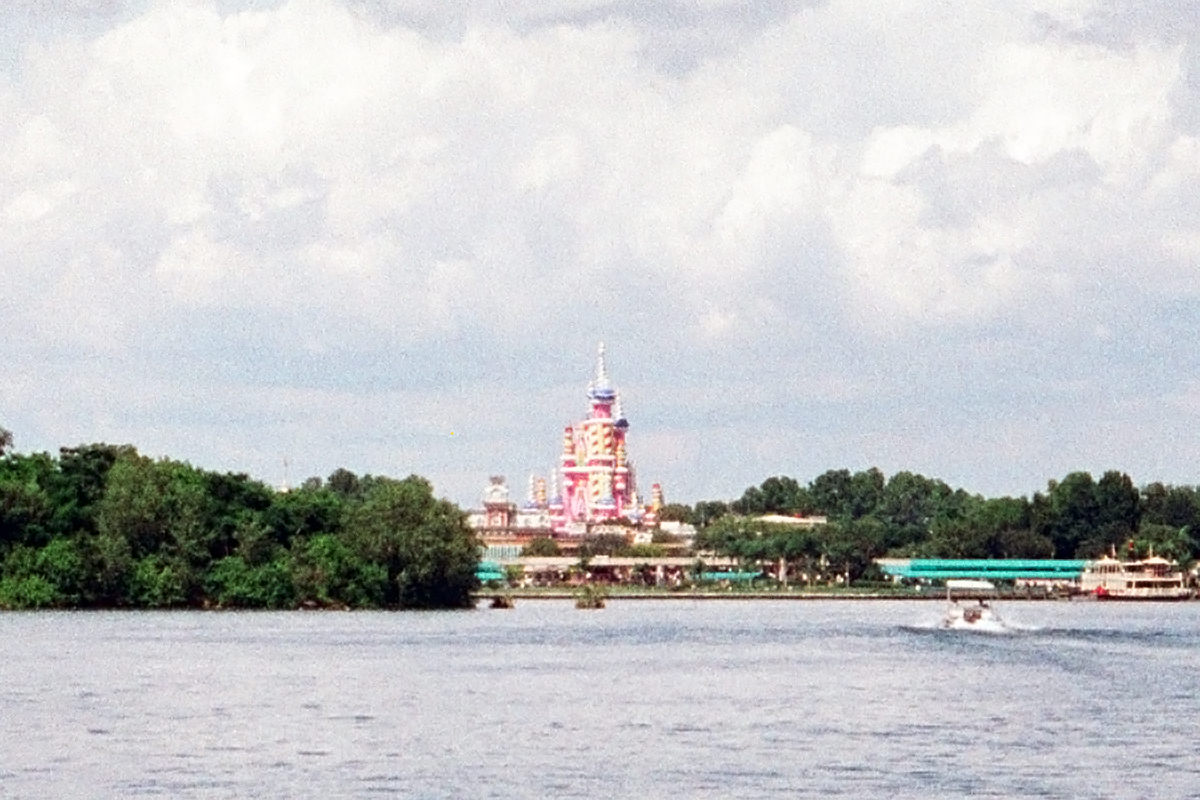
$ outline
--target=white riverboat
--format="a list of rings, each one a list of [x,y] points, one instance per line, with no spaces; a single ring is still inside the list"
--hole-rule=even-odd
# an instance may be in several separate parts
[[[1104,600],[1184,600],[1193,596],[1193,590],[1186,585],[1184,574],[1166,559],[1152,555],[1144,560],[1124,561],[1108,556],[1087,563],[1080,579],[1080,590]]]
[[[1004,633],[1010,630],[995,612],[986,598],[995,592],[995,585],[985,580],[951,579],[946,581],[948,606],[939,627],[948,630],[965,630],[989,633]],[[964,602],[959,602],[964,594],[970,598]],[[956,591],[960,597],[955,597]]]

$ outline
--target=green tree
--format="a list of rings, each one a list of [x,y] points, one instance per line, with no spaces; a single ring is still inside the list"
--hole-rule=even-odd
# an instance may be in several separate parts
[[[1128,475],[1115,471],[1107,471],[1096,484],[1096,528],[1089,540],[1093,543],[1089,549],[1103,551],[1119,546],[1132,538],[1139,529],[1141,517],[1141,495]]]
[[[1165,486],[1161,483],[1151,483],[1142,490],[1142,497],[1143,521],[1178,528],[1188,527],[1200,531],[1200,494],[1196,487],[1184,486]]]
[[[874,559],[883,555],[886,550],[886,526],[879,520],[871,516],[829,524],[820,528],[822,555],[829,565],[848,578],[850,582],[860,579],[871,565]]]
[[[729,504],[721,501],[704,501],[696,503],[694,513],[695,524],[701,528],[722,517],[730,511]]]
[[[297,541],[293,547],[290,570],[297,602],[305,605],[330,606],[346,606],[360,608],[376,608],[384,606],[388,588],[388,569],[382,564],[365,560],[353,551],[340,537],[329,534],[320,534],[309,539]]]
[[[804,513],[810,510],[812,502],[806,489],[800,486],[795,479],[785,476],[777,476],[766,479],[760,486],[761,505],[763,512],[785,514]]]
[[[768,557],[776,562],[779,580],[786,586],[789,582],[795,566],[799,566],[810,584],[813,580],[815,560],[819,558],[821,552],[819,535],[816,529],[790,525],[783,525],[769,529],[766,533],[768,540],[765,550]]]
[[[39,549],[19,544],[9,552],[0,569],[0,607],[21,608],[64,607],[78,603],[77,585],[80,577],[80,562],[70,542],[64,539],[56,539],[44,548]]]
[[[140,605],[164,606],[201,602],[201,577],[212,558],[216,536],[210,525],[211,508],[203,474],[186,464],[165,460],[155,461],[140,455],[125,453],[120,456],[109,471],[106,490],[96,510],[97,542],[101,562],[107,553],[119,556],[127,549],[128,557],[124,569],[130,592],[129,600]],[[106,570],[121,566],[116,561],[105,565]],[[182,591],[183,602],[176,596]]]
[[[0,459],[0,558],[16,545],[40,547],[50,540],[54,532],[53,522],[55,514],[53,501],[46,488],[53,480],[56,469],[55,461],[45,454],[23,455],[11,454]]]
[[[902,470],[891,477],[881,493],[875,515],[884,526],[886,543],[889,548],[901,548],[925,541],[931,534],[934,521],[939,519],[948,524],[959,516],[952,511],[949,500],[954,494],[945,483]],[[943,526],[943,539],[953,530],[961,533],[965,530],[960,526],[949,527]]]
[[[739,499],[730,504],[730,510],[738,514],[747,515],[755,515],[765,513],[766,509],[765,499],[760,488],[751,486],[747,488]]]
[[[1096,497],[1096,485],[1089,472],[1073,472],[1064,477],[1062,482],[1049,481],[1048,490],[1049,512],[1048,521],[1048,535],[1054,546],[1056,558],[1068,558],[1078,554],[1085,557],[1099,555],[1104,549],[1103,541],[1095,538],[1099,513]]]
[[[35,575],[11,576],[0,577],[0,608],[15,609],[31,609],[52,607],[56,604],[57,596],[53,585],[41,576]]]
[[[924,545],[922,555],[939,558],[986,558],[992,556],[993,542],[993,534],[983,526],[960,519],[939,520],[934,523],[930,536]]]
[[[134,563],[129,580],[128,598],[136,606],[146,608],[166,608],[183,606],[187,604],[192,593],[190,570],[178,560],[157,554],[148,555]]]
[[[362,489],[359,477],[353,472],[339,467],[327,479],[326,486],[335,493],[345,498],[356,495]]]
[[[273,556],[272,545],[278,542],[271,536],[272,532],[263,520],[264,514],[274,502],[274,492],[264,484],[242,473],[226,473],[202,472],[200,476],[204,493],[207,497],[205,526],[210,560],[228,556],[237,550],[250,557],[254,564]],[[247,548],[254,552],[246,553]]]
[[[635,544],[626,548],[624,552],[625,556],[633,558],[656,558],[663,557],[666,553],[665,549],[659,544],[647,543],[649,544]]]
[[[48,489],[54,509],[52,528],[57,535],[85,534],[92,535],[96,532],[95,509],[104,494],[110,469],[121,455],[135,456],[136,452],[133,447],[96,443],[69,448],[60,448],[56,474],[49,484]]]
[[[795,566],[800,566],[811,581],[815,572],[814,564],[823,554],[823,535],[820,530],[785,524],[770,523],[759,520],[727,515],[698,533],[695,545],[698,552],[710,552],[720,556],[736,558],[749,568],[768,566],[776,568],[782,582],[786,583]]]
[[[1141,507],[1143,514],[1142,519],[1143,523],[1160,524],[1168,524],[1165,517],[1165,508],[1168,489],[1162,482],[1153,482],[1143,487],[1141,494]]]
[[[1049,539],[1031,530],[1031,506],[1025,498],[1004,497],[985,500],[967,495],[965,500],[956,492],[946,498],[951,508],[939,513],[934,520],[930,538],[915,548],[918,555],[934,557],[1019,558],[1049,558],[1053,551],[1053,546]]]
[[[693,544],[696,552],[709,552],[720,556],[737,557],[741,554],[742,541],[749,535],[749,522],[742,516],[726,515],[698,531]]]
[[[558,545],[553,538],[543,536],[533,538],[522,548],[521,555],[535,557],[550,557],[560,555],[561,551]]]
[[[847,506],[845,512],[852,520],[875,514],[883,496],[886,482],[885,475],[877,468],[873,467],[868,470],[854,473],[850,480],[847,498]]]
[[[1033,531],[1033,507],[1026,498],[1001,497],[980,501],[970,513],[969,518],[972,524],[986,531],[990,541],[988,557],[1001,558],[1050,558],[1053,554],[1054,546],[1049,538]]]
[[[142,457],[133,447],[95,444],[60,449],[57,460],[46,453],[22,455],[10,452],[11,440],[0,436],[0,607],[88,606],[172,606],[289,607],[298,602],[362,606],[438,607],[466,605],[473,587],[478,544],[465,525],[465,516],[449,502],[434,499],[428,483],[415,477],[400,481],[337,470],[326,487],[319,479],[294,492],[278,493],[244,474],[207,472],[182,462]]]
[[[442,608],[467,607],[473,602],[472,593],[478,585],[475,573],[478,562],[478,543],[465,521],[465,515],[451,503],[434,498],[429,482],[417,476],[411,476],[401,481],[378,478],[364,484],[361,499],[347,510],[346,531],[351,548],[362,557],[384,565],[387,571],[386,604],[406,608]]]
[[[134,560],[132,549],[128,540],[116,532],[101,532],[88,541],[88,561],[91,566],[85,597],[88,604],[107,607],[126,605],[130,603],[130,579],[133,572]]]
[[[809,487],[809,493],[816,510],[833,518],[850,518],[853,506],[851,485],[853,477],[848,469],[827,470],[813,480]]]
[[[1200,555],[1200,544],[1189,527],[1177,527],[1155,523],[1144,523],[1132,541],[1133,551],[1125,550],[1122,555],[1142,558],[1153,554],[1179,563],[1186,568]]]
[[[613,533],[606,533],[602,534],[590,534],[582,538],[579,543],[578,552],[582,558],[591,558],[598,555],[612,556],[620,554],[626,547],[626,537],[622,535]]]
[[[269,507],[263,511],[262,520],[271,532],[272,538],[283,546],[290,547],[298,540],[303,541],[320,534],[337,534],[342,531],[345,502],[342,496],[326,488],[307,489],[301,488],[290,492],[275,494]]]
[[[1025,498],[1001,497],[984,500],[976,505],[971,514],[972,522],[994,533],[1009,530],[1029,530],[1031,526],[1031,511],[1029,502]]]
[[[64,537],[57,537],[36,553],[36,572],[55,588],[56,605],[66,607],[76,606],[81,603],[88,578],[88,564],[76,540]]]
[[[287,563],[282,560],[270,561],[256,566],[249,564],[239,556],[229,556],[213,563],[205,578],[205,594],[222,607],[261,608],[286,608],[294,605],[296,592]]]
[[[664,505],[659,514],[659,519],[663,521],[675,521],[687,523],[692,522],[693,511],[688,505],[673,503]]]
[[[1047,559],[1052,558],[1054,554],[1054,546],[1050,539],[1027,529],[1005,529],[996,535],[993,557],[1004,558]]]

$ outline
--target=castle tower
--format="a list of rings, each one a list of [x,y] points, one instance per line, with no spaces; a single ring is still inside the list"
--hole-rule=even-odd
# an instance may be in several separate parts
[[[489,486],[485,489],[483,500],[485,519],[484,525],[489,528],[507,528],[512,522],[515,515],[515,507],[509,500],[509,493],[504,476],[497,475],[490,478]]]
[[[563,503],[560,519],[562,524],[600,522],[614,519],[630,514],[635,490],[631,468],[627,460],[626,435],[629,425],[621,407],[619,395],[608,374],[605,347],[601,341],[598,348],[595,376],[588,386],[587,396],[590,404],[589,417],[564,431],[563,448],[560,465]]]

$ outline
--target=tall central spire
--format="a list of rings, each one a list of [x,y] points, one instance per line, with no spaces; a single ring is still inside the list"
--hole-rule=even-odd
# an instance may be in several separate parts
[[[606,370],[605,353],[605,346],[603,341],[599,341],[596,370],[595,387],[599,389],[604,388],[610,388],[610,381]]]
[[[605,403],[611,402],[616,395],[607,372],[605,356],[605,348],[603,342],[599,342],[595,378],[588,386],[588,395],[594,402]]]

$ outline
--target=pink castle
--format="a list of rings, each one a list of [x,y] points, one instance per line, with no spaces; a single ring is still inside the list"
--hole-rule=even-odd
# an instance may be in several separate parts
[[[652,485],[650,505],[643,505],[637,493],[634,466],[627,456],[626,437],[629,425],[621,409],[620,396],[607,375],[604,345],[600,342],[595,377],[589,387],[590,415],[585,419],[564,429],[561,454],[549,480],[530,475],[527,498],[521,505],[511,501],[504,476],[493,476],[484,494],[483,510],[470,513],[467,522],[489,541],[510,543],[511,538],[519,539],[550,534],[557,538],[588,534],[590,526],[627,521],[640,527],[655,527],[663,503],[661,487],[657,484]]]
[[[589,523],[601,523],[624,517],[635,523],[654,523],[661,504],[661,489],[656,483],[653,488],[654,502],[649,510],[639,504],[633,464],[628,460],[626,438],[629,424],[622,411],[619,392],[612,385],[607,372],[603,342],[598,347],[596,374],[587,392],[590,403],[590,415],[585,419],[564,429],[558,476],[551,479],[555,493],[547,503],[555,533],[584,532]]]

